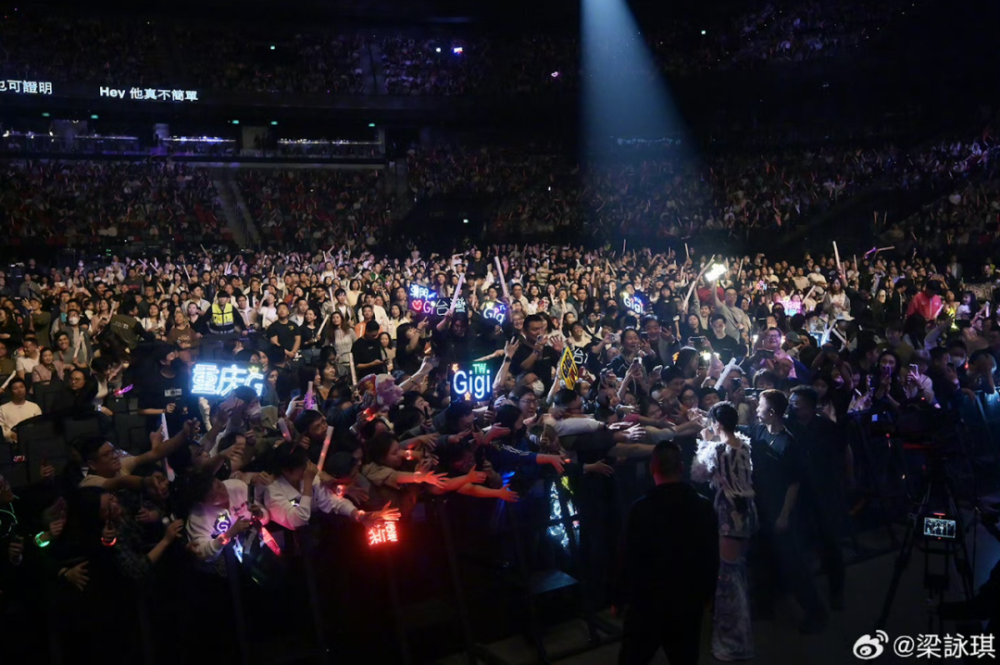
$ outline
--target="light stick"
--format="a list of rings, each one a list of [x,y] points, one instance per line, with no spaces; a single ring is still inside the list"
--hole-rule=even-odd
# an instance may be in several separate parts
[[[622,251],[624,256],[626,249],[627,239],[623,239],[623,249]]]
[[[163,459],[165,465],[167,478],[169,482],[174,482],[177,477],[168,460]],[[169,439],[169,432],[165,413],[161,415],[161,428],[164,440]]]
[[[291,435],[288,428],[287,424],[284,418],[278,420],[278,426],[284,440],[290,442],[291,440]]]
[[[349,356],[350,367],[352,380],[352,386],[357,385],[357,381],[356,370],[353,356],[353,352],[348,354]]]
[[[502,289],[504,296],[508,303],[510,303],[510,299],[508,290],[500,259],[499,257],[495,257],[495,261],[499,276]]]
[[[842,272],[842,268],[839,253],[838,247],[836,241],[832,241],[835,257],[836,264],[837,266],[838,272]]]
[[[734,356],[725,367],[714,387],[715,390],[719,390],[733,368],[736,364],[736,359]]]
[[[329,314],[325,316],[323,321],[320,327],[317,332],[317,337],[321,337],[324,328],[327,323],[331,317],[331,315]]]
[[[333,434],[334,428],[333,426],[328,426],[321,454],[319,458],[318,467],[321,471],[323,469]]]
[[[83,335],[82,331],[77,331],[77,337],[73,357],[74,361],[78,360],[79,353],[83,346]]]
[[[461,293],[462,288],[464,284],[465,278],[465,273],[462,273],[459,278],[459,281],[452,297],[452,301],[447,312],[447,316],[451,316],[456,306]]]
[[[16,371],[15,371],[10,374],[6,380],[0,388],[0,391],[5,390],[9,384],[16,375]]]

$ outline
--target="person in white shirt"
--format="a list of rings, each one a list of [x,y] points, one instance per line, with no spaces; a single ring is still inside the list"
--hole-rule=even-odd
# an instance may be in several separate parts
[[[37,340],[34,336],[25,336],[23,343],[23,349],[21,354],[16,358],[16,366],[17,376],[22,379],[31,375],[35,368],[40,363],[40,353]]]
[[[263,501],[273,521],[288,529],[294,530],[307,525],[312,515],[313,506],[323,513],[340,515],[362,523],[384,520],[397,520],[400,512],[396,509],[384,509],[378,512],[366,513],[356,508],[352,502],[331,490],[321,481],[319,469],[309,461],[307,451],[301,446],[286,444],[278,451],[275,461],[275,481],[266,487]]]
[[[248,300],[246,295],[240,295],[237,299],[237,311],[240,315],[245,323],[248,329],[252,329],[256,325],[258,316],[257,310],[249,306]]]
[[[198,420],[188,420],[176,435],[165,442],[160,431],[150,433],[151,450],[140,455],[130,456],[117,449],[102,437],[97,436],[87,439],[78,447],[80,455],[85,465],[87,474],[80,483],[79,487],[102,487],[110,491],[115,491],[126,488],[141,491],[144,479],[131,474],[135,469],[144,465],[158,462],[171,454],[187,441],[194,436],[198,429]]]
[[[250,529],[256,518],[262,526],[270,522],[270,515],[265,507],[257,503],[250,503],[249,486],[241,480],[233,479],[222,481],[216,478],[209,470],[188,478],[182,493],[191,507],[186,527],[189,538],[189,548],[198,559],[205,562],[215,561],[222,553],[226,545]]]
[[[3,436],[7,441],[17,441],[17,434],[13,430],[20,423],[34,417],[41,415],[40,407],[33,402],[26,401],[27,391],[25,381],[14,376],[8,387],[11,395],[11,401],[0,406],[0,428],[2,428]]]

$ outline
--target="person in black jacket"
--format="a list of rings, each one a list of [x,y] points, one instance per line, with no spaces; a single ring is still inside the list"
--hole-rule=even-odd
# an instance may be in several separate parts
[[[719,547],[717,518],[711,503],[683,481],[684,469],[680,447],[671,442],[662,442],[652,451],[651,470],[657,485],[633,505],[626,524],[615,611],[627,605],[619,665],[647,664],[662,645],[671,665],[696,665],[699,658],[702,618],[714,595],[719,566]]]

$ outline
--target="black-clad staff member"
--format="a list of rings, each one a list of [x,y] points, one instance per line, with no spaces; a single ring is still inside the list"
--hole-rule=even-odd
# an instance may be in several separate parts
[[[289,307],[284,303],[279,303],[276,311],[278,319],[267,328],[266,334],[272,344],[281,347],[288,361],[294,360],[300,348],[302,341],[302,336],[298,325],[291,321]]]
[[[671,665],[694,665],[698,664],[702,618],[714,595],[719,566],[719,546],[717,517],[711,503],[683,481],[684,471],[681,448],[673,442],[662,442],[654,448],[650,464],[656,486],[633,505],[627,521],[616,595],[615,611],[627,604],[619,665],[646,665],[662,645]]]
[[[751,566],[757,586],[754,595],[762,614],[771,615],[779,576],[785,582],[782,586],[792,592],[806,615],[798,630],[805,635],[820,632],[825,628],[827,613],[817,591],[813,577],[808,568],[800,536],[801,522],[798,497],[801,486],[808,476],[805,453],[801,445],[784,426],[784,415],[788,407],[788,398],[779,390],[768,390],[761,393],[757,412],[758,424],[738,429],[750,438],[755,498],[760,526],[751,547]]]

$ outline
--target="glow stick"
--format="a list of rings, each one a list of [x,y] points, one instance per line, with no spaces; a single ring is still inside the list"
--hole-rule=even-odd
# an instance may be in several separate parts
[[[328,426],[321,454],[319,458],[318,467],[321,471],[323,469],[328,450],[331,443],[334,429],[334,426]]]
[[[290,442],[291,440],[291,435],[288,428],[287,424],[284,418],[283,418],[278,421],[278,426],[285,441]]]
[[[808,299],[812,295],[816,288],[816,285],[813,285],[807,293],[803,298],[802,300],[803,302]]]
[[[836,335],[843,343],[845,350],[849,346],[848,342],[844,336],[840,334],[840,332],[834,327],[831,332]]]
[[[623,239],[623,249],[622,251],[624,256],[626,249],[627,240]]]
[[[0,385],[0,391],[2,391],[6,389],[9,384],[16,375],[16,371],[13,371],[8,377],[1,387]]]
[[[688,261],[690,261],[690,257],[688,244],[686,242],[684,245],[685,249],[686,259]]]
[[[725,367],[714,387],[715,390],[719,390],[735,365],[736,365],[736,359],[734,356]]]
[[[83,335],[82,331],[77,331],[77,338],[74,350],[73,359],[75,361],[78,359],[79,353],[83,346]]]
[[[305,396],[303,400],[303,405],[305,409],[310,410],[314,409],[315,405],[315,399],[313,395],[313,381],[309,381],[307,389]]]
[[[325,326],[329,320],[331,316],[329,313],[328,315],[326,315],[319,329],[318,330],[316,335],[318,338],[321,337],[323,330]]]
[[[352,386],[357,385],[357,378],[355,364],[353,356],[353,351],[347,355],[349,355],[349,359],[352,381]]]
[[[836,241],[833,242],[833,247],[835,255],[835,259],[838,271],[838,272],[842,272],[842,268],[839,253],[838,247]]]
[[[168,459],[163,459],[165,465],[167,478],[169,482],[174,482],[176,478],[176,474],[170,465]],[[161,415],[161,428],[164,440],[169,439],[169,434],[166,417],[165,413]]]
[[[828,323],[825,327],[823,334],[821,338],[820,347],[828,343],[830,335],[832,328],[832,326]]]
[[[461,293],[462,288],[464,284],[465,278],[465,272],[460,275],[459,281],[454,292],[450,306],[446,316],[451,316],[456,306]]]
[[[510,303],[510,298],[504,275],[499,257],[495,257],[495,262],[497,267],[498,273],[504,296],[508,303]]]
[[[208,251],[204,246],[205,245],[200,245],[201,249],[202,249],[206,256],[206,257],[210,257],[210,255]]]
[[[715,257],[714,253],[709,261],[697,276],[692,281],[686,296],[683,301],[683,309],[686,315],[687,312],[689,300],[697,285],[697,283],[708,269],[710,268]]]

